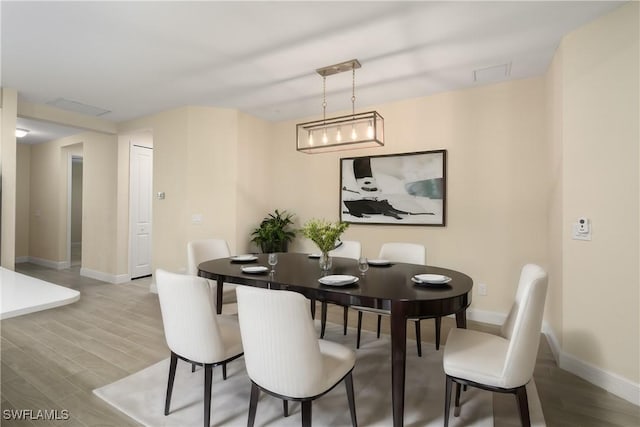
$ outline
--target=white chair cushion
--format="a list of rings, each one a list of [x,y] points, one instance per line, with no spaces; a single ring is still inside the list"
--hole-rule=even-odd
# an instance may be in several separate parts
[[[355,366],[355,352],[345,346],[326,340],[319,340],[318,342],[322,356],[323,370],[323,383],[318,385],[315,394],[320,394],[330,388],[348,373]]]
[[[509,345],[509,341],[499,336],[477,331],[465,329],[451,329],[447,339],[443,357],[444,370],[447,375],[497,387],[505,387],[504,369],[506,356]]]
[[[229,358],[242,353],[241,337],[237,320],[231,317],[216,315],[215,308],[211,295],[211,288],[205,278],[172,273],[158,269],[155,275],[156,279],[166,341],[169,348],[175,353],[190,360],[201,363],[219,363]]]
[[[240,286],[237,288],[238,302],[238,310],[247,372],[252,381],[261,387],[274,393],[293,398],[302,398],[313,397],[323,393],[334,385],[354,367],[355,355],[351,349],[338,344],[318,339],[309,309],[309,301],[300,294],[289,291],[280,291]]]
[[[243,352],[243,350],[240,329],[237,316],[235,315],[217,315],[217,321],[220,331],[221,339],[224,345],[225,353],[225,359],[230,358],[238,354]]]

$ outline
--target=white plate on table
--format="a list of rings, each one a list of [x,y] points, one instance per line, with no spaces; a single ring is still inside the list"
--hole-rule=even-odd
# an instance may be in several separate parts
[[[257,260],[257,257],[254,255],[248,254],[244,254],[246,255],[239,255],[231,257],[231,261],[240,262],[245,262]]]
[[[330,275],[322,277],[317,280],[322,284],[330,286],[345,286],[353,284],[358,282],[359,278],[354,276],[348,275]]]
[[[386,266],[390,265],[391,262],[389,260],[383,259],[369,259],[368,262],[369,265],[376,266]]]
[[[243,266],[241,269],[243,273],[256,274],[263,273],[269,271],[269,268],[268,268],[264,266]]]
[[[450,277],[442,275],[434,274],[420,274],[412,277],[412,281],[416,283],[421,284],[441,285],[446,284],[452,280]]]
[[[321,256],[321,254],[319,253],[313,253],[308,255],[309,258],[320,258]]]

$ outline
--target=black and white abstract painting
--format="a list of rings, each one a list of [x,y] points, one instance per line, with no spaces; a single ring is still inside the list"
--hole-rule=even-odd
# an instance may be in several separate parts
[[[352,223],[444,226],[446,215],[446,150],[375,156],[341,158],[341,181],[340,217],[342,221]]]

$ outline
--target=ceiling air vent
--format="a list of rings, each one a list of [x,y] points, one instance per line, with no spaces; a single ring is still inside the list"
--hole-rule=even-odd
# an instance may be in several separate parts
[[[476,83],[484,84],[497,82],[502,81],[509,77],[511,72],[511,62],[503,64],[492,66],[484,68],[477,69],[473,71],[473,81]]]
[[[48,105],[68,111],[74,112],[86,115],[97,116],[101,116],[105,114],[110,113],[112,111],[101,108],[74,101],[62,98],[59,98],[52,101],[47,102],[47,106]]]

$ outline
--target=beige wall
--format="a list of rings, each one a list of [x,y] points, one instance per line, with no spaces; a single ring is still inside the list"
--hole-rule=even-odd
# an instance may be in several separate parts
[[[294,122],[277,124],[273,140],[273,154],[271,158],[271,205],[280,209],[288,209],[297,214],[301,223],[313,217],[337,220],[339,207],[339,158],[346,157],[446,149],[448,153],[447,196],[447,227],[351,225],[344,238],[360,240],[365,256],[376,257],[382,243],[388,241],[409,241],[426,245],[428,264],[458,269],[470,275],[476,283],[488,284],[488,296],[473,295],[473,309],[506,312],[512,302],[520,269],[527,261],[547,265],[547,198],[548,186],[543,79],[529,79],[381,105],[374,108],[385,118],[385,148],[356,150],[310,155],[295,152]],[[298,238],[295,249],[315,250],[309,240]]]
[[[551,329],[554,338],[558,341],[555,345],[562,346],[563,284],[563,225],[562,213],[563,201],[563,169],[562,146],[563,112],[562,45],[557,51],[546,75],[545,86],[546,105],[545,103],[548,153],[548,166],[545,173],[549,179],[547,220],[548,224],[548,253],[549,263],[548,267],[549,283],[546,303],[545,320]]]
[[[569,355],[635,382],[640,382],[640,300],[639,247],[640,231],[638,220],[640,215],[639,154],[639,46],[638,3],[634,2],[566,36],[562,44],[563,108],[562,118],[563,198],[562,216],[563,260],[563,349]],[[571,225],[581,215],[592,220],[593,240],[589,242],[570,240]]]
[[[272,160],[273,150],[272,124],[240,112],[238,120],[237,180],[236,191],[237,202],[236,215],[237,221],[235,241],[236,241],[235,254],[242,253],[260,251],[255,245],[250,243],[251,233],[259,224],[263,217],[274,209],[271,197],[272,192],[288,191],[288,187],[280,188],[270,188],[270,180],[265,178],[270,177],[274,171]]]
[[[16,203],[16,146],[15,127],[16,129],[17,93],[14,89],[0,88],[2,93],[2,107],[0,111],[0,149],[1,195],[2,214],[0,220],[0,265],[13,271],[15,263]]]
[[[31,144],[17,144],[17,150],[16,159],[17,163],[16,190],[16,229],[15,252],[16,258],[24,258],[29,256],[29,231],[30,177]]]
[[[233,253],[246,251],[248,247],[248,230],[255,222],[256,216],[263,216],[262,212],[253,214],[256,209],[256,201],[266,198],[265,172],[268,166],[261,154],[268,154],[268,123],[229,109],[202,107],[187,107],[121,124],[120,133],[132,132],[138,129],[150,129],[153,134],[154,152],[154,194],[162,190],[167,195],[164,200],[154,199],[153,210],[154,229],[153,244],[153,267],[183,272],[186,267],[186,245],[189,240],[216,237],[227,239]],[[193,215],[201,215],[201,223],[193,223]]]
[[[83,179],[83,224],[82,269],[91,272],[98,272],[108,275],[116,274],[115,258],[116,254],[115,245],[116,180],[116,137],[108,135],[88,132],[33,146],[31,152],[29,236],[29,256],[58,264],[67,262],[68,250],[67,244],[68,186],[69,160],[71,155],[82,155],[84,168]]]

